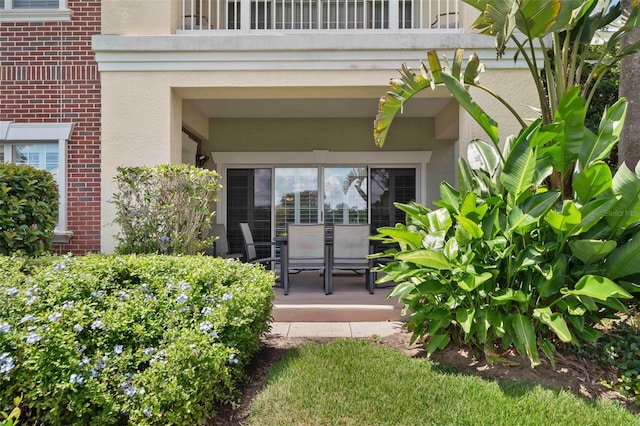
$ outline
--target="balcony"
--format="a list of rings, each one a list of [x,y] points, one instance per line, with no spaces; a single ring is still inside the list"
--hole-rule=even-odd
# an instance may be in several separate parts
[[[452,32],[458,32],[460,27],[459,0],[209,0],[180,0],[182,15],[178,33],[191,34],[241,34],[264,33],[271,34],[294,33],[396,33]]]

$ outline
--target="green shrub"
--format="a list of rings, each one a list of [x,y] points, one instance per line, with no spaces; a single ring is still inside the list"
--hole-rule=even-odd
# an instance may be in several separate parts
[[[0,302],[4,308],[0,313],[0,400],[4,406],[16,395],[23,395],[21,406],[23,418],[47,425],[94,424],[200,424],[214,416],[216,404],[235,401],[238,396],[237,383],[243,376],[243,368],[258,350],[260,336],[268,330],[273,298],[273,275],[255,266],[227,260],[200,256],[175,257],[146,255],[138,256],[91,256],[81,258],[65,257],[39,258],[35,264],[31,259],[0,257]]]
[[[0,254],[7,255],[20,252],[29,255],[40,255],[50,250],[54,229],[57,221],[58,211],[58,192],[56,184],[51,174],[47,171],[36,169],[27,165],[19,165],[8,163],[0,163]]]
[[[113,199],[116,209],[115,223],[120,226],[120,233],[116,236],[118,243],[115,251],[121,254],[143,253],[184,254],[195,254],[202,251],[213,242],[208,236],[214,212],[213,208],[220,187],[218,183],[218,174],[214,171],[207,170],[184,164],[180,165],[165,165],[150,167],[138,167],[118,168],[118,173],[115,179],[118,190]]]
[[[621,99],[604,112],[596,133],[585,126],[586,112],[601,78],[621,59],[638,51],[640,42],[615,50],[621,39],[640,25],[640,7],[634,1],[624,15],[618,1],[555,2],[552,8],[546,2],[464,0],[481,12],[472,27],[495,38],[498,59],[506,53],[507,42],[514,45],[516,59],[525,61],[538,96],[540,117],[530,124],[496,91],[481,84],[479,77],[485,66],[474,53],[463,70],[464,51],[457,49],[452,61],[441,62],[435,51],[428,52],[428,64],[422,64],[419,74],[404,66],[399,79],[393,79],[385,97],[381,98],[374,128],[375,143],[382,146],[394,117],[402,110],[404,103],[422,90],[443,84],[488,136],[488,143],[477,139],[469,144],[468,161],[458,161],[458,190],[443,182],[437,211],[416,204],[400,206],[408,215],[408,227],[380,228],[380,239],[401,244],[401,252],[389,252],[397,261],[386,266],[387,279],[403,283],[391,294],[401,296],[412,313],[409,323],[415,338],[429,336],[428,352],[445,347],[453,337],[482,348],[490,361],[499,359],[495,345],[513,346],[537,366],[541,349],[552,361],[555,342],[593,343],[600,334],[595,327],[602,319],[627,310],[631,293],[640,290],[640,167],[631,170],[624,165],[614,173],[605,162],[619,138],[626,112],[626,99]],[[467,90],[470,86],[486,92],[507,108],[522,127],[518,135],[505,138],[501,148],[498,123],[484,111]],[[618,21],[590,71],[584,74],[589,46],[597,30]]]
[[[625,116],[626,101],[622,98],[604,114],[597,137],[590,137],[583,120],[573,121],[572,116],[584,116],[585,106],[574,89],[561,104],[556,123],[542,127],[540,120],[531,124],[516,138],[510,139],[502,153],[493,145],[477,140],[470,144],[468,157],[474,161],[459,160],[459,190],[445,183],[441,185],[441,200],[435,202],[439,209],[432,211],[418,204],[397,206],[407,213],[407,225],[379,229],[379,239],[400,244],[402,251],[390,251],[398,262],[387,265],[385,280],[403,282],[390,295],[401,296],[412,313],[408,325],[416,337],[430,336],[427,352],[443,348],[454,338],[483,349],[489,360],[498,360],[497,341],[505,348],[512,345],[535,366],[539,363],[539,349],[553,361],[554,342],[593,343],[600,334],[595,327],[603,318],[615,318],[616,312],[626,312],[631,292],[638,291],[640,240],[640,167],[634,172],[623,165],[614,175],[603,160],[616,142]],[[564,199],[562,191],[548,189],[542,184],[552,173],[551,163],[561,158],[556,152],[565,149],[561,142],[579,132],[585,135],[579,152],[574,153],[577,165],[573,175],[572,197]]]

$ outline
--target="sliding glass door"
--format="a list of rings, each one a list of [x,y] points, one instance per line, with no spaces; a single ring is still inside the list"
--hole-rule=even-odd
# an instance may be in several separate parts
[[[380,226],[391,226],[404,221],[404,214],[393,206],[394,202],[406,203],[416,199],[416,168],[387,168],[360,166],[330,167],[287,167],[227,169],[226,189],[228,238],[230,247],[233,252],[243,250],[242,239],[238,224],[242,222],[249,222],[255,241],[271,241],[274,236],[284,234],[289,223],[326,223],[330,232],[334,223],[371,223],[372,233]]]
[[[286,233],[286,227],[288,223],[320,223],[322,219],[319,214],[318,204],[319,184],[318,168],[312,167],[307,168],[275,168],[275,183],[274,187],[275,203],[275,232],[277,236]]]
[[[368,223],[368,167],[330,167],[324,169],[323,177],[324,219],[324,223],[329,224],[343,224],[356,223],[364,224]]]

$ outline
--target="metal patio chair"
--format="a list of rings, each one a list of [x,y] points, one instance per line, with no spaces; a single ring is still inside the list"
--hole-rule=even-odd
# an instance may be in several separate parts
[[[287,295],[289,288],[289,274],[300,272],[304,270],[317,270],[324,273],[324,286],[325,294],[330,294],[331,280],[330,268],[328,267],[329,259],[326,252],[325,231],[324,225],[320,224],[289,224],[287,234],[287,245],[283,249],[284,253],[283,258],[284,266],[281,279],[283,284],[284,294]]]
[[[213,242],[213,246],[205,251],[205,254],[211,255],[215,255],[217,257],[239,259],[243,258],[243,253],[230,253],[228,244],[226,226],[223,224],[213,224],[210,231],[209,235],[217,237],[215,241]]]
[[[370,253],[371,242],[368,238],[370,234],[370,225],[333,224],[333,254],[331,264],[331,271],[338,270],[349,270],[361,275],[365,276],[366,287],[371,295],[374,293],[374,278],[371,269],[373,267],[372,260],[367,258]],[[330,280],[329,293],[333,292],[332,285],[332,280]]]
[[[279,256],[273,256],[258,258],[256,247],[268,247],[275,246],[276,242],[254,242],[251,230],[248,223],[241,223],[239,224],[244,243],[245,257],[246,262],[251,263],[258,263],[272,266],[271,265],[275,262],[279,263],[281,259]]]

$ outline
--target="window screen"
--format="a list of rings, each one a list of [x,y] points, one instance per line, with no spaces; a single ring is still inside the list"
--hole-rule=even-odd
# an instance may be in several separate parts
[[[60,4],[60,0],[13,0],[14,9],[58,9]],[[5,0],[0,0],[3,4]]]

